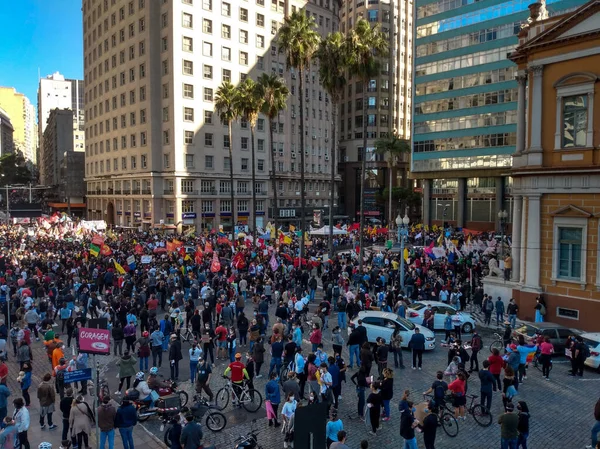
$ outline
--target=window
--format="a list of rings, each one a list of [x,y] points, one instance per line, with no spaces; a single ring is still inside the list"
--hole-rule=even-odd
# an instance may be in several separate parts
[[[184,121],[194,122],[194,109],[189,107],[184,107]]]
[[[240,12],[239,17],[240,21],[244,22],[248,22],[248,10],[244,8],[240,8]]]
[[[187,13],[183,13],[182,16],[182,26],[186,28],[193,28],[193,18],[192,14]]]
[[[146,111],[147,110],[143,109],[141,110],[140,111],[140,124],[145,124],[146,122]]]
[[[241,137],[241,149],[244,150],[248,150],[248,137]]]
[[[248,65],[248,54],[249,53],[240,51],[240,59],[239,63],[243,65]]]
[[[204,124],[213,124],[213,111],[209,111],[205,110],[204,113]]]
[[[193,61],[185,60],[183,62],[183,73],[186,75],[193,75]]]
[[[242,194],[249,193],[248,190],[249,183],[246,181],[238,181],[237,186],[237,193],[238,193]]]
[[[169,130],[164,130],[163,133],[163,144],[165,145],[169,145],[170,143],[170,134]]]
[[[231,193],[231,185],[230,181],[220,181],[220,187],[219,192],[222,193]]]
[[[162,110],[162,121],[164,122],[168,122],[169,120],[169,109],[168,107],[164,107]]]
[[[204,138],[204,142],[205,146],[212,147],[213,145],[213,134],[211,133],[205,133]]]
[[[164,51],[168,51],[168,39],[167,37],[163,37],[161,40],[161,50]]]
[[[238,212],[248,212],[249,202],[248,200],[238,200],[237,203]]]
[[[222,81],[224,82],[226,81],[231,82],[231,70],[227,69],[222,69]]]
[[[224,135],[223,138],[223,147],[225,148],[229,148],[230,144],[229,136],[228,135]]]
[[[164,168],[169,168],[170,166],[170,159],[169,154],[163,154],[163,164]],[[172,188],[171,190],[173,190]]]
[[[229,157],[224,157],[224,170],[230,170],[231,165],[231,161]]]
[[[556,280],[579,283],[584,286],[586,282],[586,262],[587,240],[587,217],[576,217],[554,216],[553,228],[554,248],[555,248],[552,273],[552,279]]]
[[[121,167],[122,169],[126,169],[127,167],[127,161],[125,157],[122,157],[121,160]]]
[[[203,200],[202,203],[202,212],[205,213],[209,213],[214,212],[214,201],[210,200]]]
[[[226,2],[222,2],[222,10],[221,12],[223,16],[230,17],[231,15],[231,4]]]
[[[186,154],[185,157],[185,168],[194,168],[194,155],[192,154]]]
[[[187,130],[185,131],[184,132],[184,144],[190,145],[194,143],[193,142],[194,132],[192,131]]]
[[[209,65],[204,65],[203,68],[203,75],[204,79],[212,79],[213,77],[213,67]]]
[[[136,169],[137,167],[137,160],[136,156],[131,156],[131,169]]]
[[[195,201],[191,200],[182,200],[182,212],[185,213],[193,213],[195,210]]]
[[[240,30],[239,38],[239,42],[243,44],[247,44],[248,42],[248,32],[244,30]]]
[[[203,7],[205,10],[212,11],[212,0],[203,0]]]
[[[247,158],[242,158],[241,161],[241,170],[243,171],[247,171],[249,168],[249,159]]]
[[[256,16],[256,25],[260,27],[264,27],[264,15],[262,14],[257,13]]]
[[[211,88],[204,88],[204,93],[203,97],[204,101],[212,102],[213,100],[213,89]]]
[[[264,200],[256,200],[255,209],[257,211],[264,211]]]
[[[212,34],[212,21],[208,19],[203,19],[203,32],[205,33]]]
[[[231,61],[231,48],[225,47],[223,45],[222,50],[222,57],[221,55],[222,60],[229,61]]]
[[[264,159],[258,159],[257,162],[257,170],[260,171],[264,171],[264,167],[265,161]]]
[[[221,200],[220,203],[220,211],[223,212],[231,212],[231,200]],[[224,193],[226,192],[222,192],[220,193]]]
[[[265,40],[264,36],[258,35],[256,35],[256,44],[257,48],[264,48],[265,46]]]
[[[564,97],[562,98],[563,106],[563,127],[562,148],[587,147],[588,115],[588,94],[585,95],[579,95]]]
[[[193,85],[184,83],[183,86],[183,97],[189,99],[193,99],[194,97],[194,90]]]
[[[205,155],[205,169],[213,169],[214,167],[214,157],[211,155]]]
[[[203,55],[206,56],[212,57],[213,53],[213,47],[212,43],[204,41],[203,44]]]
[[[193,38],[184,36],[183,39],[183,51],[192,52],[193,50]]]
[[[231,27],[228,25],[222,25],[222,34],[221,32],[222,38],[229,39],[231,38]]]
[[[195,184],[194,180],[181,179],[181,192],[184,193],[192,193],[194,190],[194,184]]]
[[[140,133],[140,142],[141,146],[146,146],[147,144],[147,134],[145,131]],[[142,161],[146,160],[145,159],[145,156],[143,156]],[[145,168],[145,165],[142,165],[143,168]]]

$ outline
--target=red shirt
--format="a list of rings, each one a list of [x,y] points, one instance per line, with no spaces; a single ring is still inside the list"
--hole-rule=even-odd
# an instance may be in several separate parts
[[[240,361],[234,361],[228,366],[228,370],[232,371],[231,372],[231,378],[232,382],[238,383],[242,381],[244,378],[245,365]]]
[[[465,393],[465,384],[466,382],[464,380],[456,379],[448,385],[448,389],[454,393],[461,393],[463,396]]]
[[[156,310],[158,306],[158,300],[156,299],[151,299],[147,301],[147,307],[149,311],[154,310]]]
[[[543,342],[542,344],[541,342],[540,348],[541,354],[547,355],[551,355],[554,351],[553,345],[549,342]]]
[[[5,381],[8,375],[8,367],[5,363],[1,363],[0,366],[0,381],[3,383],[5,383]]]
[[[219,326],[215,329],[215,333],[218,337],[218,340],[221,341],[225,341],[227,337],[227,329],[223,326]]]
[[[488,361],[490,362],[489,370],[491,374],[498,375],[501,373],[503,365],[504,365],[504,361],[500,355],[493,355],[493,354],[488,357]]]

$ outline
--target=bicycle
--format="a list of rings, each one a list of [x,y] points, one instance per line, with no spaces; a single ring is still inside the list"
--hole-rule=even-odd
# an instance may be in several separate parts
[[[227,423],[225,415],[218,411],[215,411],[216,407],[212,405],[203,397],[197,395],[192,399],[195,405],[190,408],[190,411],[194,418],[195,422],[201,423],[204,416],[206,416],[205,424],[208,429],[214,432],[218,432],[224,429]],[[171,447],[171,441],[170,430],[173,424],[170,422],[166,426],[164,435],[163,440],[168,447]],[[161,431],[165,427],[163,423],[161,426]],[[178,417],[173,418],[178,420]]]
[[[437,415],[438,426],[441,427],[448,436],[453,438],[457,436],[459,431],[458,421],[456,419],[454,415],[454,411],[448,407],[447,402],[451,397],[447,397],[443,404],[444,405],[437,404],[435,408],[438,409],[433,412]],[[422,395],[427,400],[432,400],[434,399],[433,395]]]
[[[543,371],[543,365],[541,361],[539,359],[542,353],[536,352],[533,358],[532,362],[533,366],[541,372]],[[552,371],[553,366],[552,359],[553,358],[550,358],[549,371]]]
[[[186,327],[181,329],[179,334],[182,341],[182,342],[186,342],[190,344],[190,345],[195,341],[199,341],[199,337],[198,333],[195,332],[191,329]]]
[[[473,403],[479,396],[475,395],[467,395],[468,398],[471,398],[470,404],[466,409],[468,413],[472,415],[474,419],[477,424],[483,427],[489,427],[492,423],[493,418],[491,413],[485,410],[485,408],[479,403]]]
[[[490,352],[493,352],[493,349],[497,349],[501,351],[505,348],[503,336],[497,333],[494,333],[495,340],[491,343],[489,348]]]
[[[226,386],[219,390],[215,398],[215,405],[218,410],[224,410],[229,404],[230,397],[232,397],[232,401],[235,406],[242,406],[247,411],[253,413],[258,411],[263,403],[262,395],[256,390],[252,388],[248,388],[246,381],[241,385],[241,393],[238,395],[235,388],[234,388],[231,380],[227,376],[223,376],[227,381]]]
[[[294,369],[295,365],[293,360],[287,364],[284,363],[281,368],[279,374],[279,382],[283,387],[283,383],[288,380],[288,373],[295,370]]]

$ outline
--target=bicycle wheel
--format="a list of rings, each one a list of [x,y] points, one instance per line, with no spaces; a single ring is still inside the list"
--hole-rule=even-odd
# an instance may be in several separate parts
[[[458,423],[455,417],[451,414],[447,412],[444,412],[441,417],[441,422],[440,424],[447,435],[452,438],[457,436],[459,431]]]
[[[280,369],[279,382],[282,386],[283,384],[287,379],[288,372],[288,368],[286,367],[282,367],[281,371]]]
[[[492,423],[493,418],[491,413],[489,413],[479,404],[473,406],[470,412],[473,416],[473,417],[477,424],[483,427],[489,427]]]
[[[502,351],[504,349],[504,345],[503,341],[500,340],[496,340],[490,344],[490,352],[493,352],[493,349],[497,349],[500,351]]]
[[[206,425],[210,430],[214,432],[218,432],[224,429],[226,425],[227,421],[226,416],[219,412],[212,412],[207,415],[206,421]]]
[[[170,425],[168,425],[165,429],[163,440],[167,447],[171,448],[171,441],[170,432],[169,432],[172,426]]]
[[[242,393],[241,397],[241,401],[242,405],[246,411],[254,413],[258,411],[262,404],[262,397],[260,393],[256,390],[252,389],[248,389]]]
[[[218,391],[216,396],[215,399],[215,407],[220,410],[224,410],[228,405],[230,398],[229,392],[227,388],[223,387]]]

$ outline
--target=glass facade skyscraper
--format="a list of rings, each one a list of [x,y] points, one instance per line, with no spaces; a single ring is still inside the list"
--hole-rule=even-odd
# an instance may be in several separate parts
[[[495,225],[498,210],[511,211],[509,172],[516,143],[517,121],[517,97],[516,66],[506,57],[518,44],[517,35],[529,16],[528,7],[533,0],[416,0],[413,142],[411,169],[415,178],[423,180],[423,222],[428,225],[444,222],[459,227],[490,229]],[[562,14],[583,4],[586,0],[546,0],[545,4],[549,15]]]

